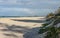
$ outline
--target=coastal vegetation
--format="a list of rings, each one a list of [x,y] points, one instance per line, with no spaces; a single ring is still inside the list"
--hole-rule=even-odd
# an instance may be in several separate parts
[[[45,34],[44,38],[60,38],[60,26],[59,28],[60,25],[58,25],[60,22],[60,7],[55,13],[51,13],[46,16],[46,23],[42,24],[42,26],[39,31],[39,35],[40,34],[46,33]]]

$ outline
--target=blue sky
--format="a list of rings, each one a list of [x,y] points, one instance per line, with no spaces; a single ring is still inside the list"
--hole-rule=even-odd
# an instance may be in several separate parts
[[[28,16],[32,15],[30,16],[35,15],[44,16],[51,12],[54,12],[60,5],[60,0],[0,0],[0,16]]]

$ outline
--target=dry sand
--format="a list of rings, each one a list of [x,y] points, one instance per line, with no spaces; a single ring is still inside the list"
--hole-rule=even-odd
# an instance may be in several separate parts
[[[40,24],[43,24],[44,18],[45,17],[21,17],[19,18],[0,18],[0,38],[37,38],[38,34],[39,27],[43,26]],[[38,38],[39,38],[39,37],[38,36]]]

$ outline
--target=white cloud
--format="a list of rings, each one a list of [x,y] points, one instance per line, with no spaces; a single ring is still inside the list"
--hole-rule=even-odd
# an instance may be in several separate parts
[[[31,10],[33,9],[23,8],[0,8],[0,12],[8,12],[8,14],[10,10],[11,11],[22,12],[30,14],[33,14],[35,12]]]
[[[19,0],[0,0],[0,4],[8,4],[6,5],[10,4],[8,5],[14,5],[19,4],[17,5],[25,4],[29,3],[29,5],[31,1],[29,0],[30,1],[26,0],[25,1]]]
[[[45,4],[47,7],[47,5],[51,5],[55,6],[53,5],[60,6],[60,1],[55,1],[57,0],[53,1],[55,0],[0,0],[0,5],[11,5],[9,6],[16,5],[24,5],[29,7],[30,6],[35,7],[35,6],[39,6],[40,8],[40,6]],[[39,7],[37,7],[37,8],[38,8]]]
[[[2,0],[2,2],[0,2],[0,4],[4,5],[3,4],[9,5],[7,4],[16,4],[16,0]]]
[[[37,14],[42,13],[42,14],[46,12],[52,12],[48,10],[54,10],[52,9],[47,9],[50,8],[55,8],[59,6],[60,6],[60,1],[52,0],[0,0],[0,12],[8,12],[8,13],[13,11],[14,12],[22,12],[32,14]],[[16,7],[15,8],[15,6],[16,6]],[[2,7],[2,8],[1,9],[1,7]],[[40,10],[40,8],[41,8],[41,9]]]
[[[0,3],[4,1],[0,0]]]

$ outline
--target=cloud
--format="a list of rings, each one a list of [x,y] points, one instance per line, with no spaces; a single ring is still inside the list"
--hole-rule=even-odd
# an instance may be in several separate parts
[[[3,4],[7,5],[10,5],[17,4],[16,1],[17,0],[0,0],[1,1],[3,2],[0,2],[0,4],[5,5]]]
[[[38,8],[36,9],[40,8],[38,9],[43,8],[58,8],[56,7],[60,6],[60,0],[55,1],[57,0],[0,0],[0,6],[5,7],[17,7],[21,8],[19,7],[26,8]]]
[[[24,15],[26,16],[26,15],[37,15],[40,16],[40,15],[43,16],[49,13],[55,11],[55,9],[3,8],[0,9],[0,13],[2,13],[2,15],[18,15],[18,16],[21,15],[24,16]],[[3,13],[4,13],[4,14]],[[0,14],[1,15],[1,14]]]
[[[48,14],[48,12],[52,12],[55,10],[60,6],[60,0],[0,0],[0,13],[4,13],[4,16],[5,14],[9,13],[8,15],[10,14],[10,15],[15,13],[15,15],[22,14],[24,15],[25,14],[25,15],[28,14],[28,15],[39,15],[40,14],[40,15],[44,15],[44,12],[45,14]],[[12,13],[10,14],[10,13]],[[3,14],[2,14],[3,15]]]
[[[11,13],[16,12],[17,13],[18,11],[19,13],[22,12],[30,14],[33,14],[34,13],[31,9],[25,8],[0,8],[0,12],[9,12],[7,13],[13,12]]]

